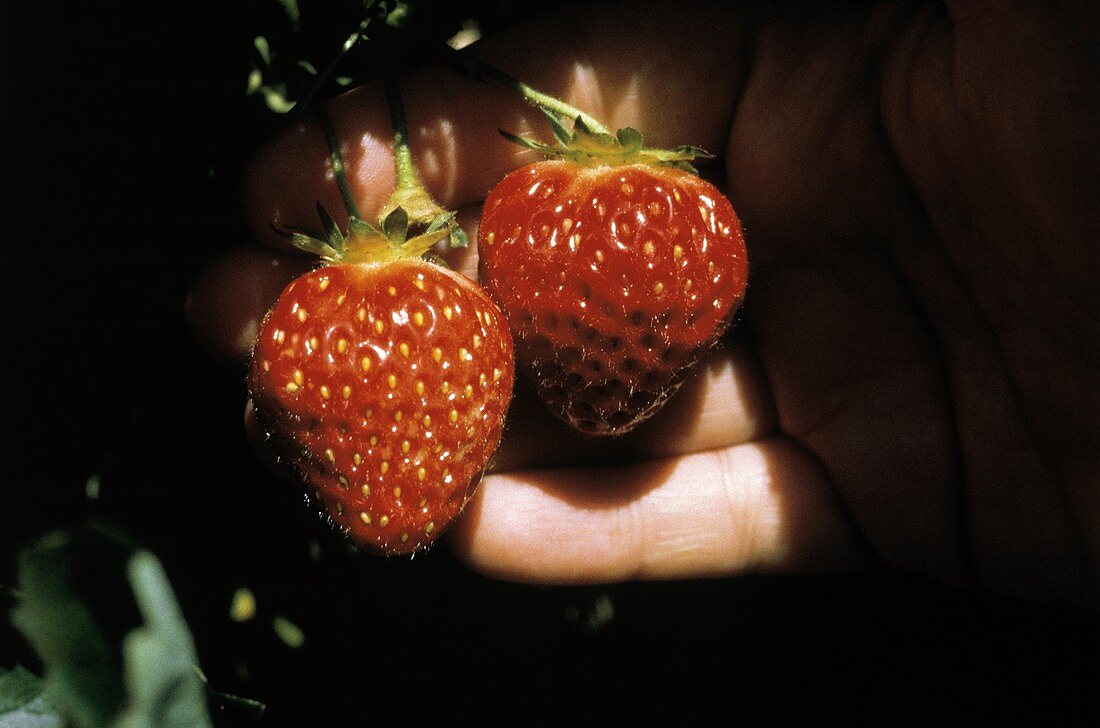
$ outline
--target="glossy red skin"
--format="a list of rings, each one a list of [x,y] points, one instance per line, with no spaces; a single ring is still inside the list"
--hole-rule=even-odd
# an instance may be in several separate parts
[[[729,201],[711,184],[692,174],[671,168],[640,165],[585,167],[566,161],[546,161],[517,170],[500,182],[487,197],[479,230],[479,278],[503,310],[516,341],[516,363],[536,384],[541,398],[556,415],[582,432],[601,435],[624,434],[652,415],[673,394],[697,360],[717,341],[745,296],[747,257],[740,223]]]
[[[434,541],[459,512],[474,491],[498,445],[513,386],[513,347],[503,316],[481,288],[465,277],[417,258],[379,265],[333,264],[308,273],[290,282],[261,325],[250,366],[249,382],[256,413],[276,452],[307,485],[326,515],[358,546],[387,554],[410,553]]]

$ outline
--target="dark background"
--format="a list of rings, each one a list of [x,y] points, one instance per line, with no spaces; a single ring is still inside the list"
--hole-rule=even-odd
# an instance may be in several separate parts
[[[243,371],[206,358],[188,336],[183,314],[188,284],[209,258],[247,242],[236,202],[237,170],[266,121],[243,92],[258,2],[153,3],[130,0],[99,3],[4,2],[0,9],[0,166],[6,178],[1,234],[5,253],[0,331],[5,369],[0,395],[9,402],[0,509],[0,585],[14,585],[16,552],[49,530],[101,519],[159,554],[179,595],[207,675],[215,688],[262,700],[270,706],[262,719],[232,708],[216,712],[219,725],[358,725],[406,713],[413,723],[506,715],[529,722],[688,717],[713,711],[727,722],[868,725],[935,725],[960,719],[1095,725],[1100,713],[1096,624],[1079,614],[950,590],[921,579],[885,573],[811,578],[777,577],[581,588],[544,588],[493,582],[463,570],[443,548],[414,560],[370,558],[352,553],[252,459],[242,433]],[[0,666],[42,666],[5,619],[0,624]],[[257,618],[240,625],[227,616],[232,595],[242,585],[257,594]],[[306,643],[295,650],[278,639],[270,624],[281,615],[302,627]],[[525,3],[478,3],[478,9],[501,21],[527,11]],[[88,498],[85,482],[94,475],[101,483],[99,498]],[[0,607],[10,609],[13,597],[3,590]]]

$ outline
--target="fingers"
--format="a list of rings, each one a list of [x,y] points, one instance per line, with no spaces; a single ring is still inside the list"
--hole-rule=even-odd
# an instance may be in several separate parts
[[[516,581],[561,584],[600,583],[630,580],[711,577],[764,572],[816,572],[855,568],[865,563],[857,541],[832,499],[830,490],[817,463],[786,439],[777,438],[624,467],[528,471],[488,476],[449,536],[456,553],[472,568],[493,577]]]
[[[738,11],[716,5],[639,8],[637,3],[627,8],[614,6],[576,7],[510,30],[473,46],[469,52],[603,119],[612,127],[632,125],[642,130],[653,145],[697,144],[713,150],[723,148],[741,68],[737,60],[743,25]],[[425,183],[444,206],[450,208],[482,199],[495,182],[519,165],[536,158],[500,137],[498,128],[522,134],[534,129],[545,138],[542,116],[510,90],[459,75],[450,69],[429,66],[401,79],[414,156]],[[316,227],[314,205],[318,200],[335,215],[344,209],[327,162],[327,146],[314,119],[301,119],[259,151],[245,176],[244,197],[249,225],[260,240],[279,242],[270,224]],[[339,138],[354,195],[364,216],[371,217],[389,195],[394,179],[390,124],[381,88],[373,83],[332,100],[326,108]]]

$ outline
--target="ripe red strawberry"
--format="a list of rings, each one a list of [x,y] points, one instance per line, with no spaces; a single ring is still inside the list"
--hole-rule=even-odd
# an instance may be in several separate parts
[[[513,383],[512,342],[502,315],[480,287],[463,276],[415,257],[400,257],[385,263],[338,262],[307,273],[289,284],[261,326],[252,357],[249,382],[256,413],[277,454],[305,481],[326,515],[358,545],[388,554],[411,552],[433,541],[460,511],[476,487],[499,441]]]
[[[583,432],[604,435],[624,434],[653,414],[676,390],[698,359],[716,342],[744,298],[748,263],[739,220],[729,202],[715,187],[684,168],[683,161],[700,152],[690,148],[666,151],[644,149],[637,131],[623,129],[617,138],[590,132],[579,118],[575,136],[568,138],[555,127],[565,150],[523,143],[566,159],[540,162],[511,173],[492,190],[485,203],[479,233],[480,279],[503,310],[516,341],[516,362],[536,383],[540,397],[557,416]]]

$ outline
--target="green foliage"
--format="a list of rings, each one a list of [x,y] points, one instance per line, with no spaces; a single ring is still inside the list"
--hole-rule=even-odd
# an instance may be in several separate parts
[[[10,671],[0,668],[0,728],[60,728],[64,725],[62,717],[52,705],[44,693],[44,688],[40,679],[19,665]]]
[[[172,590],[158,560],[149,551],[134,551],[113,540],[106,551],[125,560],[125,573],[134,604],[140,623],[126,633],[120,647],[112,638],[114,612],[107,614],[81,588],[82,577],[88,577],[89,566],[69,535],[55,532],[21,555],[19,562],[20,599],[12,619],[40,656],[45,666],[44,688],[47,697],[74,725],[86,728],[200,728],[211,725],[206,708],[205,687],[196,670],[197,660],[192,640]],[[106,568],[102,558],[93,562],[96,573]],[[22,683],[24,692],[29,689],[25,676]],[[127,611],[117,604],[114,611]]]

